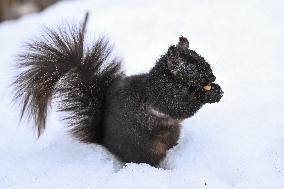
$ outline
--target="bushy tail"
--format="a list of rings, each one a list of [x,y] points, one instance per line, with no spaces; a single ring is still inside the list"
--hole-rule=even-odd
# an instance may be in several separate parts
[[[111,55],[112,50],[107,40],[103,38],[99,38],[92,45],[87,45],[85,41],[85,25],[78,27],[67,26],[58,30],[48,29],[42,40],[32,42],[27,44],[27,50],[19,56],[19,60],[17,65],[21,72],[20,73],[13,84],[16,90],[14,101],[19,99],[22,105],[21,114],[21,119],[26,116],[29,119],[33,119],[37,128],[38,136],[44,131],[46,124],[46,118],[48,109],[54,96],[59,97],[59,111],[68,112],[67,120],[72,128],[72,133],[79,139],[84,142],[93,142],[100,143],[102,136],[102,119],[104,99],[106,92],[113,81],[121,77],[120,62]]]

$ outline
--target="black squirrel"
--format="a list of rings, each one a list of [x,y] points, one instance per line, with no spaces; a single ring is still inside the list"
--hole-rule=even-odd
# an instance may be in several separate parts
[[[165,54],[160,57],[149,73],[131,76],[125,76],[121,69],[121,61],[112,55],[112,48],[104,37],[98,38],[92,45],[87,45],[85,38],[85,25],[78,27],[69,26],[58,29],[47,29],[47,34],[40,40],[36,40],[28,43],[26,51],[19,55],[17,66],[20,71],[13,84],[15,88],[15,100],[19,100],[22,104],[21,117],[26,116],[34,120],[39,136],[45,130],[47,112],[53,98],[59,98],[58,110],[69,113],[66,119],[70,125],[72,134],[82,142],[95,143],[102,145],[124,162],[148,163],[153,166],[158,166],[160,161],[165,157],[167,150],[176,145],[180,134],[180,124],[183,120],[192,116],[205,104],[219,102],[223,94],[219,84],[213,83],[215,79],[210,66],[205,59],[194,51],[189,49],[189,41],[184,37],[180,37],[177,45],[171,45]]]

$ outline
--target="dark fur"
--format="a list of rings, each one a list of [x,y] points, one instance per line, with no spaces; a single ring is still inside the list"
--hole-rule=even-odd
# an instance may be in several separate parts
[[[193,115],[206,103],[218,102],[221,98],[223,93],[219,85],[212,83],[215,79],[209,64],[199,55],[195,51],[188,49],[188,40],[182,36],[177,46],[170,46],[168,50],[157,62],[149,73],[127,77],[120,71],[120,62],[111,56],[111,49],[105,39],[101,38],[88,47],[84,39],[84,27],[78,28],[70,27],[66,30],[48,30],[46,37],[42,40],[29,43],[27,51],[20,56],[19,68],[23,70],[14,83],[17,92],[15,98],[20,99],[23,104],[21,116],[26,115],[35,120],[39,136],[44,129],[47,111],[53,96],[59,97],[59,111],[69,112],[67,119],[72,127],[72,132],[79,140],[89,143],[98,143],[104,146],[124,162],[142,162],[157,166],[161,160],[165,157],[167,150],[176,145],[180,132],[180,125],[181,121]],[[204,91],[203,86],[211,83],[213,89],[209,91]]]

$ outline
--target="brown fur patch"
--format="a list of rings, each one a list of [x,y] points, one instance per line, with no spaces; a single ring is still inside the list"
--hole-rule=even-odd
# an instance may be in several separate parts
[[[166,154],[167,149],[167,145],[161,141],[159,140],[155,140],[153,143],[153,149],[155,154],[164,155]]]

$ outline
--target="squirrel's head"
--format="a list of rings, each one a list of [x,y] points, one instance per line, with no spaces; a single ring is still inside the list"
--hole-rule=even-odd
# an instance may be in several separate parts
[[[186,37],[181,36],[177,45],[170,46],[166,54],[167,59],[166,63],[168,68],[175,79],[180,82],[186,85],[191,86],[204,86],[215,81],[215,77],[212,72],[212,70],[210,66],[203,57],[198,54],[194,51],[189,49],[189,43]]]
[[[167,52],[157,61],[157,63],[150,73],[148,89],[149,96],[147,98],[148,102],[154,110],[157,110],[165,114],[174,119],[182,120],[191,116],[205,103],[212,103],[219,102],[223,95],[223,92],[218,84],[212,82],[216,79],[208,62],[201,56],[194,51],[189,49],[189,41],[184,37],[180,37],[177,45],[173,45],[169,47]]]

